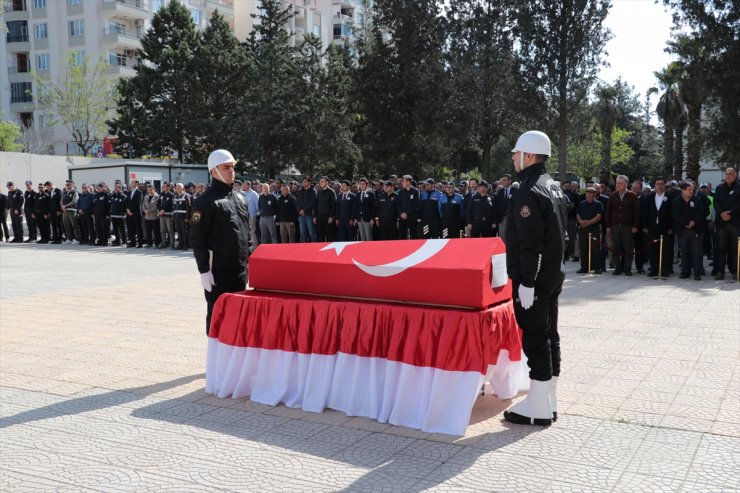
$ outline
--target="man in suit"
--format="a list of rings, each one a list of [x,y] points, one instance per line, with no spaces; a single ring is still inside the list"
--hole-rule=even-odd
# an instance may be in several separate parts
[[[350,182],[347,180],[343,180],[340,193],[337,197],[335,217],[336,217],[338,232],[338,241],[352,241],[355,239],[354,228],[358,213],[357,201],[356,197],[350,190]]]
[[[503,174],[500,179],[501,188],[496,193],[497,197],[496,199],[499,209],[498,218],[499,216],[499,224],[498,229],[499,236],[503,238],[505,236],[506,220],[510,201],[516,190],[512,186],[512,178],[510,174]]]
[[[49,217],[52,233],[52,244],[62,244],[62,214],[63,212],[61,207],[62,197],[62,193],[60,189],[53,186],[53,182],[47,181],[44,185],[47,192],[50,198],[50,212]]]
[[[24,193],[24,213],[28,229],[29,237],[25,242],[28,243],[37,241],[37,226],[34,217],[34,204],[36,193],[33,187],[33,182],[29,180],[25,181],[26,189]]]
[[[359,179],[358,208],[357,223],[361,241],[371,241],[373,238],[373,231],[376,203],[376,198],[374,192],[368,188],[368,182],[366,178]]]
[[[38,184],[38,192],[35,199],[34,206],[34,214],[37,225],[40,238],[38,243],[43,244],[49,243],[50,239],[50,216],[51,212],[50,195],[45,189],[43,184]]]
[[[419,239],[419,230],[418,225],[420,209],[420,193],[418,189],[413,186],[411,175],[404,175],[402,179],[402,189],[398,192],[399,208],[399,233],[400,239]]]
[[[648,275],[652,277],[660,276],[669,277],[671,253],[673,249],[674,237],[671,202],[666,191],[666,181],[662,178],[657,178],[654,183],[655,189],[644,201],[645,208],[642,220],[643,232],[646,236],[645,240],[649,245],[649,260],[650,268]],[[659,266],[661,254],[660,237],[663,236],[662,257],[662,265]]]
[[[143,231],[141,207],[143,198],[143,194],[139,188],[139,184],[138,180],[132,180],[129,190],[126,193],[126,200],[125,204],[127,225],[129,240],[128,247],[143,248]]]
[[[627,190],[628,178],[623,175],[619,175],[616,182],[616,190],[609,198],[606,210],[607,234],[612,236],[612,242],[615,253],[615,269],[612,275],[619,275],[623,273],[628,276],[632,275],[631,269],[632,265],[634,245],[634,235],[638,230],[640,222],[640,215],[638,197],[632,192]]]

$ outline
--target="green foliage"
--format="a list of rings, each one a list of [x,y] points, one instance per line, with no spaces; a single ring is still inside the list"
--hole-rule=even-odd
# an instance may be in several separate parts
[[[19,126],[9,121],[0,121],[0,151],[5,152],[18,152],[22,150],[22,145],[16,143],[16,140],[21,136],[21,130]]]
[[[55,81],[33,74],[34,80],[38,88],[38,103],[52,109],[86,157],[92,148],[100,142],[107,132],[106,120],[110,115],[109,105],[111,100],[115,98],[115,86],[104,76],[108,66],[103,60],[91,61],[86,55],[80,63],[76,63],[74,55],[70,52],[67,56],[63,76]]]
[[[568,147],[568,172],[572,172],[581,178],[588,179],[596,176],[600,181],[613,181],[616,176],[624,167],[635,156],[635,150],[628,144],[632,133],[626,129],[614,128],[610,134],[609,157],[611,164],[616,170],[609,168],[609,173],[605,175],[602,164],[603,158],[603,135],[598,122],[594,119],[588,133],[578,138],[570,139]],[[633,173],[632,177],[637,177],[642,175]]]

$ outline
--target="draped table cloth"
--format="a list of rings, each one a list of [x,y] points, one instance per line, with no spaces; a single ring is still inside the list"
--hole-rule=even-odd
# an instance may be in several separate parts
[[[221,295],[214,308],[208,343],[206,391],[219,397],[250,397],[253,401],[271,405],[280,404],[318,413],[327,407],[354,416],[364,416],[384,423],[455,435],[463,435],[468,425],[473,405],[484,381],[490,382],[493,392],[501,398],[509,398],[528,388],[527,368],[522,355],[520,332],[515,321],[512,302],[508,301],[485,309],[472,310],[404,305],[252,291]]]

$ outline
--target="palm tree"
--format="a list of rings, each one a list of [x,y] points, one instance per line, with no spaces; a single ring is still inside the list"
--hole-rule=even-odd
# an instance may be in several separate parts
[[[681,157],[680,162],[682,166],[682,136],[680,140],[681,148],[676,149],[676,133],[679,128],[683,131],[681,123],[685,113],[685,106],[679,97],[678,86],[680,69],[677,63],[673,62],[664,69],[654,74],[663,92],[660,97],[656,110],[664,125],[664,173],[666,178],[672,176],[676,179],[681,179],[680,173],[677,177],[673,174],[676,170],[677,150]],[[647,95],[658,92],[658,88],[651,88]]]
[[[607,182],[611,181],[611,158],[612,136],[616,122],[621,116],[621,111],[616,102],[618,91],[616,87],[607,85],[601,86],[595,91],[598,98],[597,109],[597,117],[602,135],[601,154],[600,181]]]

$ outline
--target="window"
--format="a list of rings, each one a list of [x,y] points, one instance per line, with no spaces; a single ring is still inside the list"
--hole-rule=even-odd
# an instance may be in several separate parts
[[[11,103],[33,102],[33,98],[31,93],[32,89],[31,82],[20,82],[16,83],[11,83]]]
[[[34,0],[34,8],[37,9],[41,9],[46,8],[46,0]]]
[[[313,34],[318,37],[321,37],[321,27],[317,25],[314,25],[313,28]]]
[[[84,19],[77,19],[75,20],[69,21],[69,30],[70,36],[75,37],[80,36],[84,36]]]
[[[78,50],[80,51],[76,51],[72,52],[72,65],[75,66],[79,66],[84,64],[85,62],[85,51],[83,50]]]
[[[49,54],[47,53],[36,54],[36,69],[39,71],[44,71],[49,70]]]
[[[150,4],[152,12],[157,12],[162,8],[163,4],[163,0],[150,0]]]
[[[28,30],[28,24],[25,20],[23,21],[10,21],[6,23],[7,29],[7,42],[25,42],[29,41]]]
[[[71,5],[79,5],[81,4],[81,0],[68,0],[68,4]]]
[[[125,55],[120,53],[110,53],[109,56],[109,63],[110,65],[119,66],[127,66],[127,59]]]
[[[48,23],[38,23],[40,24],[35,24],[35,39],[45,39],[48,37],[47,24]]]
[[[51,126],[53,122],[50,115],[46,114],[39,114],[38,117],[38,123],[40,128],[47,128]]]
[[[191,8],[190,10],[194,23],[199,26],[201,25],[201,12],[199,9]]]

